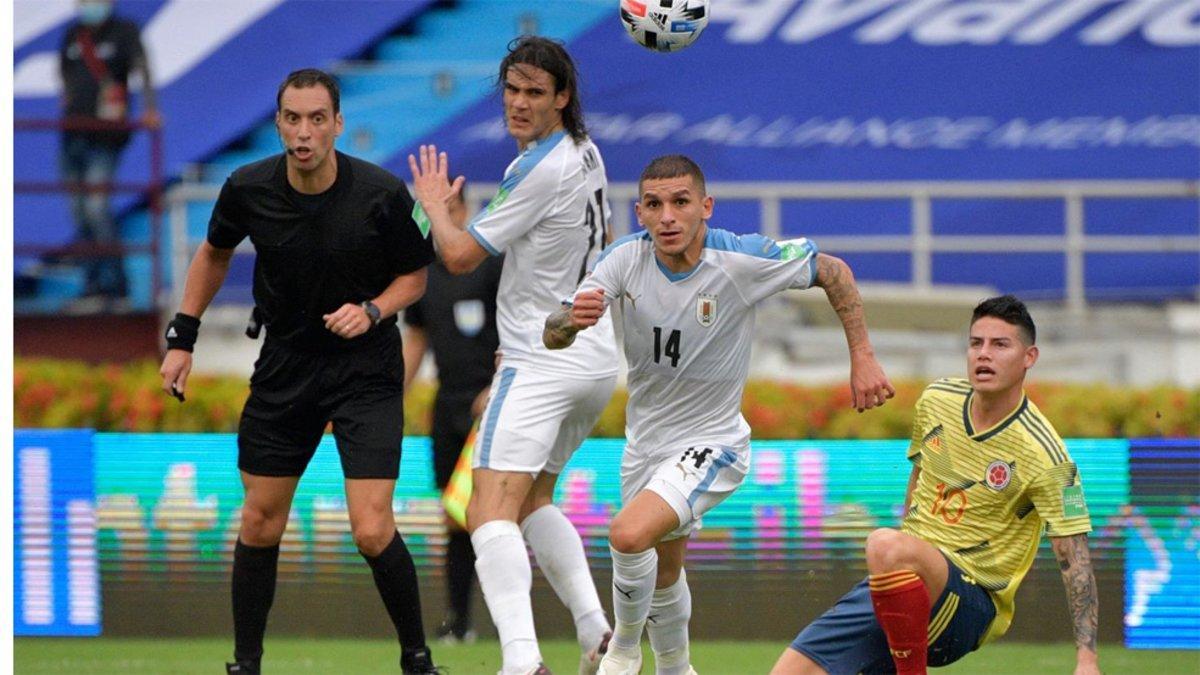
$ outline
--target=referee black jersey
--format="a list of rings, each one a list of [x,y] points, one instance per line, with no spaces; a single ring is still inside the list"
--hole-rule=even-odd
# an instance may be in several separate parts
[[[396,319],[391,317],[361,336],[347,340],[326,329],[322,317],[348,303],[358,303],[375,298],[399,275],[410,273],[428,265],[435,258],[431,243],[412,218],[414,203],[403,181],[376,165],[336,152],[338,175],[315,208],[291,188],[287,181],[285,156],[281,154],[238,168],[224,184],[210,220],[207,239],[215,248],[232,249],[248,236],[256,251],[253,296],[267,329],[268,338],[302,350],[321,352],[349,351],[365,347],[387,331],[395,332]]]
[[[433,353],[439,380],[439,396],[456,396],[473,397],[490,384],[494,370],[495,355],[499,342],[496,319],[496,299],[504,258],[488,256],[470,275],[452,275],[439,260],[430,266],[426,296],[405,310],[404,323],[424,330]]]

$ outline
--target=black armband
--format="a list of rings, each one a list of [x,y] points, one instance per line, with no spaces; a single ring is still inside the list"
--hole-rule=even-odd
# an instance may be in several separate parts
[[[179,349],[189,352],[193,351],[201,322],[198,318],[178,312],[168,324],[165,335],[168,349]]]

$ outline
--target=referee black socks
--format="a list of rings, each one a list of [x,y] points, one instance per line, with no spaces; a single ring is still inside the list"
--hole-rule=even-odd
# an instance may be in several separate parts
[[[279,550],[279,545],[259,547],[245,545],[239,539],[235,545],[232,578],[232,599],[235,633],[235,658],[239,663],[246,662],[257,665],[263,654],[263,639],[268,615],[274,598]]]
[[[423,627],[417,576],[413,560],[398,530],[391,541],[378,556],[362,555],[371,567],[379,594],[394,625],[402,648],[406,651],[419,649],[427,646]]]

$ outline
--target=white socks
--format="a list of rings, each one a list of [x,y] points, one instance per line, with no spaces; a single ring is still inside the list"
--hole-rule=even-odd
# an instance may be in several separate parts
[[[624,651],[639,649],[642,630],[650,610],[657,572],[658,553],[653,549],[633,554],[620,553],[610,547],[613,563],[613,596],[615,627],[611,645]]]
[[[651,604],[650,619],[646,626],[652,648],[655,655],[656,675],[687,675],[690,670],[690,663],[688,625],[691,613],[691,598],[685,571],[681,569],[679,579],[672,586],[654,591]]]
[[[476,572],[490,613],[498,632],[502,648],[504,673],[528,671],[542,660],[537,643],[530,597],[532,573],[524,540],[516,523],[511,521],[497,520],[484,523],[470,536],[476,556]]]
[[[557,506],[547,505],[534,511],[521,523],[521,531],[534,554],[538,564],[563,604],[570,610],[575,621],[578,643],[585,652],[596,648],[610,628],[603,611],[594,582],[591,576],[581,539],[576,529]]]

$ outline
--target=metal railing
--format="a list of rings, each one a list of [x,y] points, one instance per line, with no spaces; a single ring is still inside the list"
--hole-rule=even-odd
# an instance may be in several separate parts
[[[1065,298],[1068,309],[1081,312],[1086,308],[1085,279],[1085,254],[1099,252],[1200,253],[1200,236],[1176,235],[1097,235],[1087,234],[1084,205],[1087,200],[1122,199],[1194,199],[1200,211],[1200,180],[1082,180],[1078,181],[918,181],[880,182],[710,182],[707,189],[718,199],[758,201],[761,209],[760,233],[778,239],[784,234],[782,210],[783,202],[906,200],[910,205],[911,229],[908,235],[877,234],[822,236],[819,241],[825,250],[841,253],[903,252],[911,254],[911,287],[918,292],[931,290],[934,253],[1059,253],[1065,256]],[[1034,200],[1061,200],[1064,205],[1063,235],[951,235],[934,233],[933,201],[941,199]],[[167,193],[173,249],[174,279],[183,279],[192,250],[187,237],[187,202],[215,200],[220,186],[206,185],[181,185]],[[632,204],[637,198],[637,183],[616,183],[609,185],[613,211],[613,230],[618,237],[632,230]],[[496,184],[468,183],[468,203],[482,205],[496,191]]]

